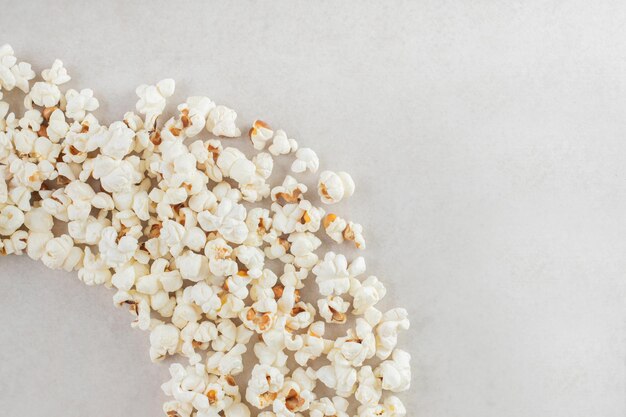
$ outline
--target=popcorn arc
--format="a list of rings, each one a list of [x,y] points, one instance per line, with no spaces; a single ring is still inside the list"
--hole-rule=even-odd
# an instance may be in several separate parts
[[[149,357],[154,363],[175,355],[183,361],[169,366],[170,379],[161,386],[170,399],[162,408],[168,417],[300,417],[405,417],[406,409],[395,394],[410,389],[411,375],[410,354],[397,347],[399,333],[409,328],[408,312],[401,307],[382,312],[376,307],[387,291],[378,277],[367,275],[364,257],[348,260],[338,249],[326,250],[332,242],[366,248],[362,226],[316,205],[316,199],[329,206],[351,197],[356,187],[349,173],[322,170],[312,191],[296,176],[318,174],[320,159],[312,149],[299,147],[297,141],[265,121],[255,120],[247,131],[252,158],[228,142],[242,135],[235,111],[204,96],[190,97],[176,108],[175,116],[164,122],[162,116],[176,87],[171,78],[137,87],[137,108],[111,124],[101,124],[94,114],[100,103],[91,89],[63,89],[70,78],[61,60],[57,60],[37,78],[30,64],[18,61],[9,45],[0,46],[0,254],[25,254],[50,268],[77,272],[82,283],[112,288],[114,305],[128,308],[134,318],[132,326],[149,333]],[[24,94],[24,111],[19,116],[2,97],[13,89]],[[291,174],[276,181],[274,170],[275,158],[287,158]]]

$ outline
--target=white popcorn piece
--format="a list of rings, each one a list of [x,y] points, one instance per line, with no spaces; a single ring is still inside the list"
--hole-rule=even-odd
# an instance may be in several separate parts
[[[9,255],[13,254],[17,255],[21,255],[27,247],[28,232],[21,230],[14,232],[8,239],[2,239],[0,242],[0,252],[5,255]]]
[[[246,400],[253,406],[259,409],[265,408],[271,405],[278,395],[278,392],[282,389],[284,382],[284,376],[278,369],[267,365],[257,365],[253,368],[252,373],[246,392]]]
[[[318,261],[318,256],[314,253],[321,245],[321,240],[311,233],[307,232],[298,232],[290,235],[288,241],[290,244],[290,253],[294,256],[293,263],[296,267],[309,269],[314,267]]]
[[[316,371],[317,379],[320,381],[327,387],[336,391],[336,394],[341,397],[347,398],[353,394],[356,388],[357,378],[357,370],[348,365],[337,363],[332,364],[323,366]]]
[[[312,269],[313,272],[316,276],[316,281],[319,287],[320,293],[325,296],[334,294],[339,295],[347,293],[350,287],[350,278],[351,274],[349,271],[348,264],[345,256],[331,251],[327,252],[323,260]]]
[[[297,350],[294,356],[296,361],[299,365],[304,366],[311,360],[314,360],[322,355],[326,347],[326,342],[323,338],[325,330],[324,322],[315,322],[309,327],[307,332],[303,337],[303,347]]]
[[[216,136],[231,137],[237,137],[241,136],[241,131],[237,128],[236,123],[237,114],[234,110],[222,105],[218,105],[210,110],[206,123],[206,129],[214,135]]]
[[[236,244],[240,244],[244,242],[248,235],[248,229],[245,223],[247,213],[244,206],[236,203],[229,198],[225,198],[219,204],[215,212],[205,211],[198,214],[198,221],[203,230],[210,232],[217,231],[228,241]]]
[[[375,337],[372,331],[372,327],[365,319],[357,318],[355,329],[349,329],[346,336],[338,338],[334,343],[332,353],[337,361],[340,358],[342,364],[347,364],[354,367],[361,367],[364,361],[373,357],[376,351],[376,342]]]
[[[222,277],[236,274],[238,271],[238,266],[232,257],[232,248],[221,237],[208,241],[205,248],[205,254],[209,260],[209,267],[212,274],[219,277]]]
[[[43,254],[41,258],[42,262],[49,268],[54,269],[63,269],[67,271],[70,271],[76,268],[82,260],[83,252],[79,247],[74,246],[74,242],[69,235],[62,235],[53,239],[52,239],[46,243]]]
[[[107,227],[102,231],[102,235],[98,246],[100,255],[105,263],[111,267],[118,267],[129,261],[133,256],[138,246],[138,241],[136,237],[126,234],[120,237],[117,231],[112,227]]]
[[[333,240],[338,243],[342,243],[345,240],[354,242],[355,246],[359,249],[365,249],[366,247],[365,240],[363,236],[363,229],[361,225],[353,222],[349,222],[330,212],[323,220],[323,225],[327,235]]]
[[[131,159],[119,160],[106,156],[99,155],[94,161],[93,178],[99,180],[104,190],[111,193],[126,193],[132,191],[133,185],[137,184],[141,181],[142,177],[133,163]]]
[[[267,142],[273,137],[274,133],[270,126],[266,123],[261,120],[255,120],[252,125],[251,129],[249,131],[249,137],[253,145],[256,150],[263,150],[265,147]]]
[[[87,112],[94,112],[99,106],[99,102],[93,95],[93,91],[90,89],[83,89],[79,92],[75,90],[71,89],[66,92],[65,97],[67,103],[66,106],[66,116],[80,122],[85,118]]]
[[[25,93],[29,93],[29,81],[35,77],[35,73],[32,69],[30,64],[23,62],[17,63],[17,60],[14,55],[14,52],[10,45],[5,44],[0,49],[0,89],[4,89],[9,91],[16,87]]]
[[[369,405],[363,405],[358,408],[358,417],[402,417],[406,416],[406,409],[400,400],[400,399],[395,396],[390,396],[385,399],[383,404]]]
[[[336,396],[331,399],[326,397],[320,399],[312,402],[310,408],[310,417],[348,417],[349,415],[347,412],[349,406],[349,402],[344,398]]]
[[[165,394],[173,397],[182,403],[201,404],[206,398],[204,393],[209,382],[209,378],[204,366],[200,364],[194,366],[190,366],[186,368],[179,364],[172,364],[169,369],[171,379],[162,385],[162,389]]]
[[[358,387],[355,393],[355,397],[362,405],[377,405],[382,395],[382,385],[381,381],[374,373],[371,366],[364,366],[359,369],[357,378],[358,380]]]
[[[206,257],[188,250],[176,258],[176,266],[180,271],[182,278],[191,281],[198,282],[208,278],[210,274],[209,261]]]
[[[46,81],[55,85],[60,85],[70,81],[71,77],[67,74],[67,70],[65,69],[61,60],[56,59],[51,67],[42,71],[42,78]]]
[[[61,61],[57,59],[54,62],[51,68],[41,72],[45,82],[36,82],[30,90],[29,96],[36,105],[46,107],[52,107],[59,103],[61,97],[61,93],[58,86],[65,83],[70,80],[69,76]]]
[[[298,147],[298,142],[294,139],[288,138],[287,134],[282,130],[277,130],[273,137],[272,145],[270,145],[268,149],[272,155],[278,156],[281,155],[286,155],[297,151]]]
[[[0,235],[7,236],[11,235],[24,224],[25,218],[23,211],[16,207],[9,204],[0,210]]]
[[[353,299],[354,314],[359,315],[365,314],[367,310],[375,306],[386,294],[386,290],[383,284],[375,276],[371,276],[362,282],[355,278],[352,278],[349,291]]]
[[[115,122],[106,129],[104,129],[94,135],[89,139],[90,147],[93,148],[100,148],[100,152],[104,155],[117,160],[121,160],[133,150],[135,133],[122,122]]]
[[[316,173],[319,168],[319,159],[316,153],[312,149],[308,148],[299,148],[296,153],[296,160],[292,163],[291,167],[291,171],[298,173],[302,173],[308,170],[312,173]]]
[[[205,282],[201,281],[192,286],[185,288],[183,295],[183,300],[190,304],[193,304],[199,307],[201,311],[209,317],[215,319],[222,305],[220,297],[220,292],[219,288],[210,285]]]
[[[337,296],[330,296],[318,300],[318,307],[319,313],[327,323],[337,323],[342,324],[347,321],[347,313],[350,303]]]
[[[400,392],[408,390],[410,388],[411,378],[411,368],[410,364],[411,356],[409,353],[399,349],[395,349],[392,354],[392,359],[384,361],[378,366],[374,372],[375,376],[381,380],[382,388],[394,392]]]
[[[136,105],[136,108],[139,113],[145,115],[145,120],[144,124],[151,127],[155,125],[157,118],[163,113],[168,98],[173,95],[175,88],[175,82],[171,79],[165,79],[154,85],[141,85],[136,89],[136,93],[139,99]]]
[[[248,350],[244,344],[237,344],[227,352],[222,352],[218,351],[208,355],[206,365],[208,372],[220,375],[237,375],[244,371],[242,355]]]
[[[215,104],[208,97],[194,96],[187,99],[186,103],[179,105],[178,109],[181,113],[180,120],[183,131],[186,137],[192,137],[196,136],[205,128],[208,115],[211,110],[215,108]]]
[[[100,254],[93,254],[89,246],[86,246],[84,252],[83,263],[82,267],[78,270],[78,278],[87,285],[97,285],[110,284],[112,275],[109,269],[99,255]]]
[[[65,137],[69,130],[70,126],[65,120],[65,116],[62,110],[56,109],[51,113],[48,121],[48,125],[46,129],[47,136],[52,142],[57,143],[63,138]]]
[[[336,173],[332,171],[323,171],[320,175],[318,183],[318,193],[322,201],[327,204],[332,204],[337,203],[345,198],[349,197],[354,193],[355,185],[353,180],[349,174],[345,172]]]
[[[169,324],[159,324],[151,330],[150,339],[150,357],[153,362],[161,360],[166,356],[175,354],[178,348],[180,340],[179,341],[180,331],[176,326]]]
[[[376,334],[377,350],[376,355],[381,359],[387,359],[397,345],[398,332],[402,330],[408,330],[410,323],[408,319],[408,312],[402,308],[395,308],[388,311],[383,315],[380,323],[375,330]]]

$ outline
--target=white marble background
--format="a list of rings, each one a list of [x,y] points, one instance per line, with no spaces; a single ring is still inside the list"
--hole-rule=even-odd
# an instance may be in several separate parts
[[[626,413],[626,163],[626,3],[619,1],[298,1],[94,2],[0,0],[0,43],[11,42],[20,57],[42,69],[58,57],[65,61],[73,77],[72,86],[93,88],[103,105],[99,114],[110,122],[135,105],[134,86],[172,76],[178,81],[177,98],[200,93],[237,108],[243,122],[261,116],[318,150],[326,168],[350,170],[357,182],[357,194],[342,209],[367,227],[369,270],[385,280],[389,291],[387,305],[398,303],[408,306],[413,326],[402,342],[414,353],[413,391],[404,396],[412,417],[623,417]],[[113,308],[108,290],[83,287],[72,273],[51,272],[26,258],[11,257],[0,259],[0,406],[4,415],[60,417],[158,416],[163,398],[158,386],[168,377],[166,367],[149,364],[147,336],[130,329],[128,313]]]

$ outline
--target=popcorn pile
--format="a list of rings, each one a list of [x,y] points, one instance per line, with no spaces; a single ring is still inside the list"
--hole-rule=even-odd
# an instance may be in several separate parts
[[[201,96],[191,97],[177,107],[176,115],[162,124],[157,123],[176,87],[172,79],[138,87],[137,113],[127,112],[122,120],[103,126],[92,113],[100,105],[90,89],[61,91],[61,86],[71,79],[59,59],[34,84],[35,74],[29,63],[17,62],[11,46],[0,47],[0,254],[25,254],[53,269],[76,270],[84,284],[115,287],[114,304],[129,307],[135,319],[131,326],[150,332],[150,357],[155,363],[173,354],[185,357],[189,364],[173,364],[162,391],[174,398],[163,406],[169,417],[309,416],[316,417],[378,416],[397,417],[406,415],[405,407],[394,394],[409,389],[411,377],[410,354],[396,347],[399,331],[409,329],[406,309],[397,308],[382,313],[375,307],[387,291],[375,276],[364,277],[366,266],[362,256],[350,261],[343,255],[330,251],[318,256],[324,234],[337,243],[347,242],[365,249],[362,226],[319,208],[306,198],[308,187],[289,174],[277,186],[270,185],[275,157],[292,157],[291,170],[294,174],[317,173],[320,161],[313,150],[301,147],[282,130],[274,130],[262,120],[255,121],[247,134],[257,155],[252,157],[215,139],[241,137],[236,111]],[[348,173],[325,171],[320,174],[316,189],[323,204],[332,205],[354,194],[355,184]],[[24,114],[18,118],[1,95],[16,88],[24,93]],[[319,292],[304,284],[312,273]],[[249,348],[256,359],[253,367],[249,363]],[[340,337],[325,336],[327,329]],[[203,134],[212,139],[196,139]]]

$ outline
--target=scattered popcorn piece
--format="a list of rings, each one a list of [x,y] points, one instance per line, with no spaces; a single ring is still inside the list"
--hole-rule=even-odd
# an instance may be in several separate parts
[[[209,112],[206,124],[206,129],[216,136],[233,137],[237,137],[241,136],[241,131],[237,128],[236,123],[237,114],[234,110],[222,105],[218,105]]]
[[[298,148],[298,142],[294,139],[288,138],[287,134],[282,130],[278,130],[274,135],[272,144],[268,149],[272,155],[278,156],[281,155],[286,155],[295,152]]]
[[[377,378],[381,379],[382,388],[394,392],[400,392],[408,390],[410,388],[411,376],[411,369],[410,365],[411,355],[400,349],[395,349],[392,354],[392,359],[382,362],[374,372]]]
[[[249,132],[249,136],[254,148],[257,150],[263,150],[265,147],[267,142],[273,137],[274,133],[270,126],[266,123],[260,120],[255,120]]]
[[[346,221],[333,213],[330,213],[324,218],[323,222],[324,228],[328,236],[337,243],[342,243],[344,240],[353,241],[358,249],[366,249],[365,240],[362,233],[362,225],[355,223]]]
[[[157,361],[163,359],[167,354],[172,355],[178,350],[180,332],[178,328],[171,324],[159,324],[151,331],[150,338],[150,357],[152,361]]]
[[[85,117],[87,112],[93,112],[99,107],[99,103],[97,99],[93,97],[93,91],[90,89],[83,89],[79,92],[75,90],[71,89],[66,92],[65,97],[67,103],[66,106],[66,116],[79,122],[81,122]]]
[[[316,153],[312,149],[308,148],[299,148],[296,153],[296,160],[292,163],[291,170],[296,173],[302,173],[308,170],[312,173],[316,173],[319,168],[319,159]]]
[[[320,175],[318,183],[318,193],[322,201],[327,204],[334,204],[350,196],[354,193],[355,185],[353,180],[349,174],[345,172],[336,173],[331,171],[323,171]]]
[[[175,86],[175,82],[171,79],[165,79],[154,85],[150,85],[142,84],[136,89],[136,93],[139,99],[136,105],[136,108],[138,112],[145,115],[145,120],[144,124],[149,127],[154,126],[158,117],[162,114],[165,108],[167,98],[174,94]]]

